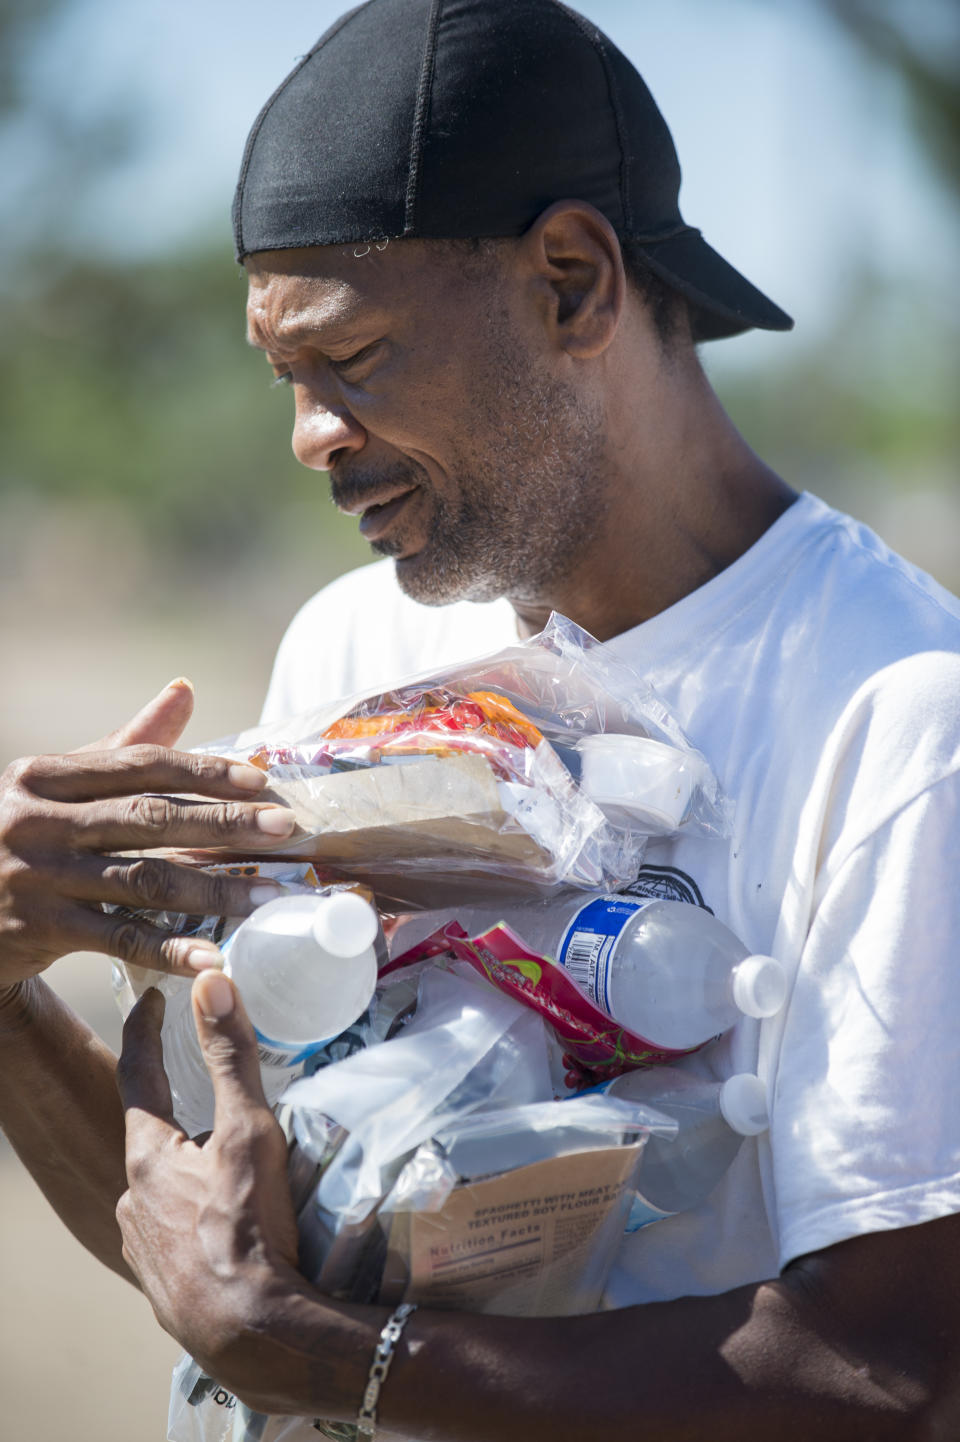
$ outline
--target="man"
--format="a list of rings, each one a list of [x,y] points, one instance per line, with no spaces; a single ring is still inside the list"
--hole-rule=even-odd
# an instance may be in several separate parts
[[[440,1439],[693,1438],[949,1438],[960,1425],[955,1369],[960,1333],[960,1057],[954,1031],[960,979],[952,954],[960,908],[952,876],[960,763],[959,604],[858,525],[780,482],[736,434],[700,371],[693,343],[756,325],[784,329],[790,321],[681,221],[672,141],[641,80],[605,37],[554,0],[372,0],[335,25],[268,103],[249,139],[234,211],[237,248],[250,276],[249,336],[295,393],[295,452],[319,470],[386,561],[336,583],[300,613],[282,647],[267,708],[272,715],[536,630],[553,608],[571,616],[653,680],[738,805],[730,842],[685,839],[652,846],[636,886],[712,907],[756,951],[773,951],[791,971],[792,994],[780,1019],[740,1024],[722,1045],[718,1063],[764,1076],[773,1102],[770,1141],[746,1148],[705,1206],[627,1239],[609,1286],[610,1310],[582,1318],[518,1319],[421,1311],[392,1318],[372,1367],[387,1311],[332,1302],[299,1276],[281,1133],[262,1102],[250,1027],[212,952],[99,913],[99,900],[237,912],[259,898],[168,863],[117,855],[150,845],[254,847],[291,826],[283,810],[258,803],[255,775],[172,750],[190,709],[189,690],[175,683],[122,731],[90,751],[20,763],[5,778],[0,811],[0,980],[3,984],[3,1125],[68,1225],[107,1265],[134,1273],[164,1326],[225,1386],[261,1412],[373,1422],[403,1436]],[[201,1148],[173,1126],[157,1040],[162,1004],[150,991],[128,1021],[117,1102],[112,1058],[37,978],[52,958],[82,945],[186,974],[195,971],[195,1018],[217,1094],[217,1126]]]

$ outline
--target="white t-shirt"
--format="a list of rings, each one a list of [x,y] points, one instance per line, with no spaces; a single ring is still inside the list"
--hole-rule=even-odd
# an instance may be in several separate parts
[[[727,841],[687,838],[650,845],[637,889],[705,904],[754,951],[776,955],[789,971],[792,992],[780,1016],[763,1024],[746,1019],[694,1062],[706,1071],[757,1070],[768,1084],[772,1118],[769,1136],[745,1142],[728,1174],[701,1207],[626,1237],[608,1292],[611,1305],[719,1292],[772,1276],[792,1258],[858,1234],[910,1225],[960,1210],[960,884],[960,602],[892,552],[869,530],[806,493],[734,565],[672,607],[607,644],[653,684],[737,805],[732,836]],[[386,560],[341,577],[302,608],[281,645],[265,711],[268,720],[515,641],[515,617],[507,602],[426,608],[404,597]]]

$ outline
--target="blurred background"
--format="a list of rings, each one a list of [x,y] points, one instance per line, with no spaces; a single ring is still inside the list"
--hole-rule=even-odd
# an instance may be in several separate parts
[[[295,607],[337,572],[370,559],[352,524],[336,516],[323,478],[298,468],[289,451],[291,397],[271,389],[264,360],[243,345],[244,278],[232,259],[228,207],[247,129],[271,90],[343,7],[339,0],[291,0],[274,11],[245,0],[0,0],[0,214],[5,256],[0,286],[0,766],[21,752],[70,748],[109,730],[176,674],[193,678],[199,700],[188,743],[236,730],[256,718],[275,646]],[[682,0],[656,7],[644,0],[579,0],[641,70],[672,127],[684,170],[683,213],[716,247],[797,319],[791,336],[752,335],[705,348],[704,360],[725,404],[762,456],[790,481],[867,520],[893,545],[953,589],[960,589],[960,491],[954,463],[960,412],[958,213],[960,209],[960,8],[951,0]],[[42,1442],[162,1442],[170,1366],[177,1352],[136,1293],[92,1263],[59,1224],[0,1140],[4,1227],[0,1228],[0,1436]],[[112,1043],[119,1029],[103,958],[73,957],[56,964],[54,982]]]

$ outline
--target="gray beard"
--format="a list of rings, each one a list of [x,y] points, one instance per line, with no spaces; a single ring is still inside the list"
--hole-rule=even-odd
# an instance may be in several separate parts
[[[503,596],[530,603],[542,601],[575,570],[600,528],[606,508],[603,482],[605,437],[602,414],[591,412],[570,386],[516,367],[500,367],[495,387],[477,386],[486,401],[480,415],[464,417],[464,434],[493,438],[488,450],[466,449],[456,468],[456,505],[433,492],[436,508],[427,545],[415,566],[398,565],[398,582],[407,595],[424,604],[439,605],[461,600],[488,602]],[[388,544],[374,548],[389,556]]]

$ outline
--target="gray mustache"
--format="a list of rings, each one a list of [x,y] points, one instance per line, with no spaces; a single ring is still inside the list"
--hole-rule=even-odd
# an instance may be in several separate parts
[[[349,476],[339,474],[330,476],[331,498],[337,506],[355,506],[369,500],[371,504],[376,495],[386,488],[420,485],[424,479],[424,473],[421,467],[412,463],[383,473],[355,473]]]

